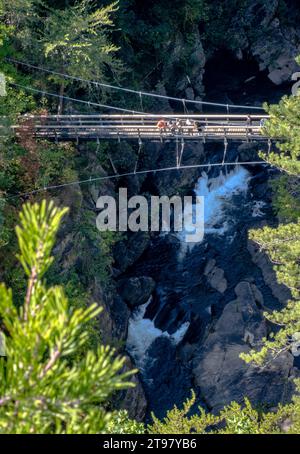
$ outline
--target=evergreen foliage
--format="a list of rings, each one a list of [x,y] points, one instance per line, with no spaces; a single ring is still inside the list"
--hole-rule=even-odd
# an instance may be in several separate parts
[[[117,10],[117,2],[111,4],[105,7],[97,8],[88,0],[82,0],[62,10],[55,10],[46,19],[43,35],[41,41],[45,57],[51,68],[60,72],[83,79],[106,81],[107,68],[113,77],[118,78],[122,70],[122,66],[119,61],[114,55],[118,49],[109,39],[109,28],[112,28],[113,24],[111,17],[113,13]],[[69,81],[58,79],[57,81],[60,85],[60,95],[63,95],[65,88]],[[79,84],[89,88],[89,84],[84,83]]]
[[[105,430],[105,434],[144,434],[146,430],[144,424],[136,421],[129,418],[128,412],[124,410],[119,411],[114,413],[111,419],[108,423]]]
[[[266,123],[265,130],[270,137],[280,137],[281,141],[277,143],[277,147],[280,151],[280,153],[272,152],[269,156],[263,155],[267,160],[290,175],[300,176],[300,163],[299,159],[300,155],[300,123],[299,114],[300,96],[284,96],[278,105],[265,106],[271,119]]]
[[[51,201],[48,205],[44,200],[41,204],[25,205],[20,216],[20,224],[16,230],[20,251],[18,257],[28,279],[27,290],[24,305],[18,310],[14,305],[12,292],[2,284],[0,288],[0,310],[2,333],[5,339],[5,356],[0,363],[0,433],[99,433],[105,431],[113,419],[113,415],[105,410],[108,398],[114,391],[132,386],[127,380],[133,372],[121,373],[124,362],[123,358],[115,357],[112,349],[99,345],[96,352],[89,351],[82,359],[72,360],[77,350],[88,341],[88,332],[81,328],[90,320],[98,315],[101,310],[95,303],[86,308],[70,309],[63,288],[56,286],[48,288],[43,277],[53,261],[51,251],[54,245],[56,233],[66,209],[57,209]]]
[[[278,178],[273,185],[275,192],[275,207],[281,222],[277,228],[268,227],[250,232],[250,238],[258,244],[260,248],[268,254],[274,266],[278,282],[290,289],[291,299],[283,309],[266,315],[269,320],[280,328],[275,334],[271,333],[268,339],[264,339],[262,348],[258,351],[242,356],[246,361],[254,361],[260,365],[265,361],[268,355],[275,356],[286,350],[294,349],[298,344],[300,337],[300,225],[300,122],[299,114],[300,96],[283,97],[278,105],[268,107],[270,118],[265,127],[266,132],[272,137],[279,137],[283,140],[277,143],[279,154],[274,152],[269,155],[262,154],[263,158],[283,171],[284,175]]]
[[[268,413],[264,414],[254,409],[248,399],[241,405],[235,402],[225,407],[217,416],[206,412],[200,407],[197,414],[190,415],[192,407],[195,403],[195,394],[192,392],[192,397],[185,402],[182,409],[175,407],[169,412],[162,422],[153,416],[153,424],[147,428],[151,434],[249,434],[254,434],[279,433],[283,431],[280,425],[287,417],[288,413],[288,408],[280,408],[277,413]]]

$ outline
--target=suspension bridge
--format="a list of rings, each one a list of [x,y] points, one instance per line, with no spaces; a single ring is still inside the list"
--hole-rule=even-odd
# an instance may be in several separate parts
[[[18,123],[10,127],[17,137],[30,135],[36,138],[58,141],[101,140],[115,140],[164,141],[184,140],[189,141],[222,141],[226,140],[241,141],[265,141],[269,138],[263,133],[263,123],[270,117],[263,115],[229,114],[225,115],[211,114],[172,114],[168,115],[148,114],[102,114],[100,115],[59,115],[23,116]]]
[[[118,91],[129,96],[135,96],[140,103],[141,111],[84,100],[42,90],[35,87],[25,86],[10,82],[15,88],[48,97],[71,103],[80,103],[90,108],[103,108],[115,113],[104,114],[66,115],[46,115],[34,116],[26,115],[19,119],[18,124],[11,127],[16,136],[32,135],[37,138],[59,141],[99,140],[118,139],[132,140],[169,141],[186,141],[226,141],[230,140],[243,141],[265,141],[269,139],[265,134],[263,128],[264,121],[269,118],[263,107],[247,105],[238,105],[187,99],[155,93],[140,91],[92,80],[88,80],[34,65],[30,63],[6,57],[7,61],[15,65],[21,65],[30,71],[41,72],[82,84],[86,84],[100,90]],[[143,103],[144,97],[180,103],[183,108],[183,114],[156,114],[144,112]],[[225,114],[197,114],[188,112],[188,106],[202,108],[206,106],[220,111],[222,109],[227,110]],[[235,112],[242,110],[243,114]]]
[[[77,98],[47,91],[33,86],[23,85],[10,81],[9,85],[18,90],[29,92],[32,94],[67,102],[69,107],[75,103],[82,105],[91,113],[87,114],[51,115],[24,115],[19,117],[15,125],[9,125],[6,118],[0,118],[0,137],[7,137],[8,128],[17,138],[33,138],[56,141],[84,141],[117,140],[137,140],[139,145],[136,162],[133,170],[125,173],[119,173],[111,160],[114,173],[110,175],[91,177],[85,180],[73,181],[41,187],[27,192],[9,195],[3,199],[23,197],[50,190],[59,189],[74,185],[89,184],[93,182],[154,173],[175,171],[196,168],[201,169],[219,166],[236,166],[237,162],[226,162],[226,156],[229,140],[246,142],[259,141],[267,141],[269,153],[273,142],[265,133],[264,124],[269,118],[263,106],[229,104],[191,99],[179,98],[162,94],[135,90],[92,80],[88,80],[34,65],[29,63],[6,57],[6,61],[16,65],[25,67],[28,71],[41,72],[82,84],[94,87],[101,98],[101,90],[117,91],[137,98],[140,105],[141,111]],[[176,165],[168,167],[140,170],[138,164],[140,154],[143,144],[147,141],[176,142]],[[223,162],[182,165],[182,158],[186,141],[202,142],[211,141],[224,141],[224,146]],[[144,97],[181,104],[184,114],[157,114],[145,112],[143,102]],[[225,110],[225,113],[206,113],[196,114],[189,111],[187,106],[201,110],[205,107],[219,111]],[[239,162],[239,164],[256,165],[268,165],[262,160],[253,161]],[[91,111],[99,108],[109,110],[109,114],[97,114]]]

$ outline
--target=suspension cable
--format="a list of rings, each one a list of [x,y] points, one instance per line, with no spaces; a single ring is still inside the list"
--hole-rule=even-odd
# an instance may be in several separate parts
[[[63,96],[55,93],[51,93],[46,91],[35,88],[22,85],[11,82],[8,83],[13,86],[46,96],[54,97],[60,99],[60,98],[65,99],[69,101],[87,105],[90,109],[92,106],[97,107],[101,107],[107,109],[118,111],[125,113],[128,113],[134,115],[150,116],[152,118],[153,114],[147,112],[143,112],[132,110],[122,108],[88,101],[81,100],[77,98],[74,98],[63,95]],[[215,125],[224,125],[224,121],[212,120],[207,120],[205,123]],[[171,118],[175,120],[180,116],[172,113],[172,116],[168,115],[168,118]],[[159,115],[154,114],[155,118]],[[163,113],[160,117],[164,117]],[[204,144],[206,139],[203,139]],[[248,136],[248,130],[247,133]]]
[[[142,94],[143,93],[139,92],[139,96],[140,100],[141,111],[144,111],[143,103]]]
[[[96,141],[97,146],[96,148],[96,152],[95,150],[96,156],[99,152],[101,147],[99,136]]]
[[[179,140],[177,136],[176,138],[176,166],[178,169],[179,165]]]
[[[188,114],[189,113],[187,108],[186,105],[186,100],[184,99],[182,99],[183,106],[184,114]]]
[[[145,115],[143,114],[149,115],[151,115],[144,112],[136,111],[108,105],[93,102],[89,101],[79,100],[79,99],[57,94],[56,93],[52,93],[34,88],[18,84],[12,82],[8,82],[12,85],[16,87],[37,93],[47,96],[49,96],[61,99],[65,99],[70,101],[88,105],[89,106],[101,107],[104,108],[118,111],[126,113],[136,114]]]
[[[8,57],[5,57],[6,60],[11,62],[17,64],[33,69],[62,77],[68,79],[95,85],[104,88],[121,91],[138,95],[170,100],[180,102],[182,103],[183,99],[155,93],[140,91],[135,90],[90,80],[84,79],[80,77],[77,77],[51,70]],[[206,105],[210,106],[223,107],[227,109],[231,108],[244,109],[249,109],[265,111],[264,107],[228,104],[211,102],[195,100],[184,99],[185,103],[188,103],[198,105]]]
[[[55,93],[49,92],[35,88],[18,84],[9,81],[9,84],[18,88],[23,89],[36,93],[46,96],[54,97],[60,99],[64,99],[69,101],[87,105],[90,109],[92,106],[96,107],[100,107],[113,110],[118,111],[125,113],[140,115],[145,116],[153,116],[153,114],[147,112],[143,112],[132,110],[122,108],[94,102],[82,100],[75,98],[62,95]],[[224,125],[224,121],[212,120],[207,120],[205,123],[215,125]],[[180,116],[172,113],[172,116],[168,115],[168,119],[169,117],[175,120]],[[164,117],[163,113],[160,117]]]
[[[111,154],[108,152],[108,157],[112,167],[114,174],[117,175],[118,173],[116,167],[112,158]]]
[[[100,177],[96,177],[83,180],[74,181],[66,183],[48,186],[49,187],[41,187],[37,189],[31,191],[4,196],[0,200],[7,200],[24,197],[27,197],[41,192],[54,190],[72,186],[77,185],[90,184],[97,181],[102,181],[126,177],[147,174],[170,171],[187,170],[197,168],[202,168],[221,167],[224,165],[228,166],[247,165],[264,165],[276,167],[276,166],[263,160],[259,161],[225,162],[223,165],[221,162],[217,163],[198,164],[182,166],[178,168],[177,166],[144,170],[134,172],[130,172],[119,174],[109,175]]]

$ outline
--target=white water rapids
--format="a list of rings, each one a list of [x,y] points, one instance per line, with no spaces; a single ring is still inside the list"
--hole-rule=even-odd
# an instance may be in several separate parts
[[[207,174],[203,172],[196,185],[195,190],[195,195],[204,197],[204,234],[215,234],[222,235],[229,229],[229,221],[226,217],[226,209],[229,205],[233,196],[233,195],[246,193],[250,176],[249,172],[242,167],[237,165],[231,172],[225,173],[221,171],[218,177],[213,178],[209,178]],[[193,232],[193,224],[186,223],[185,226],[185,230],[178,235],[178,236],[183,243],[185,242],[186,232]],[[195,209],[193,209],[193,216],[195,216]]]
[[[146,359],[146,352],[156,338],[163,336],[167,337],[176,345],[182,340],[189,326],[188,322],[184,323],[175,333],[171,335],[167,332],[165,332],[155,327],[154,320],[146,319],[144,317],[147,307],[151,301],[151,297],[150,300],[145,304],[136,309],[133,313],[129,321],[127,344],[127,348],[134,360],[136,364],[141,370]]]
[[[219,176],[214,178],[209,178],[207,174],[203,173],[196,184],[195,191],[196,195],[204,196],[204,212],[205,234],[212,234],[223,235],[228,229],[230,220],[226,219],[226,206],[231,203],[232,195],[246,193],[250,179],[250,175],[248,171],[242,167],[237,165],[231,172],[225,173],[221,172]],[[134,311],[129,321],[127,344],[127,349],[133,358],[138,368],[142,369],[147,359],[147,351],[157,337],[166,336],[177,345],[183,338],[189,326],[188,322],[182,324],[180,328],[172,335],[155,327],[153,320],[143,318],[151,299],[145,305],[141,306]],[[182,243],[184,249],[187,245],[185,242],[185,232],[181,232],[178,236]],[[191,231],[193,228],[185,229]]]

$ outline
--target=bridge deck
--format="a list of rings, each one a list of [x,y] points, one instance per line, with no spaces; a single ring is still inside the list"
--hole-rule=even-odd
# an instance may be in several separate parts
[[[141,139],[158,141],[167,140],[167,141],[180,139],[196,141],[201,140],[214,140],[219,141],[225,138],[232,140],[267,140],[268,138],[263,132],[261,121],[270,118],[266,115],[224,115],[174,115],[72,115],[50,116],[23,116],[19,124],[11,127],[17,136],[29,134],[41,139],[60,140],[66,141],[70,140],[123,139]],[[165,123],[165,127],[160,128],[156,125],[162,119]]]

